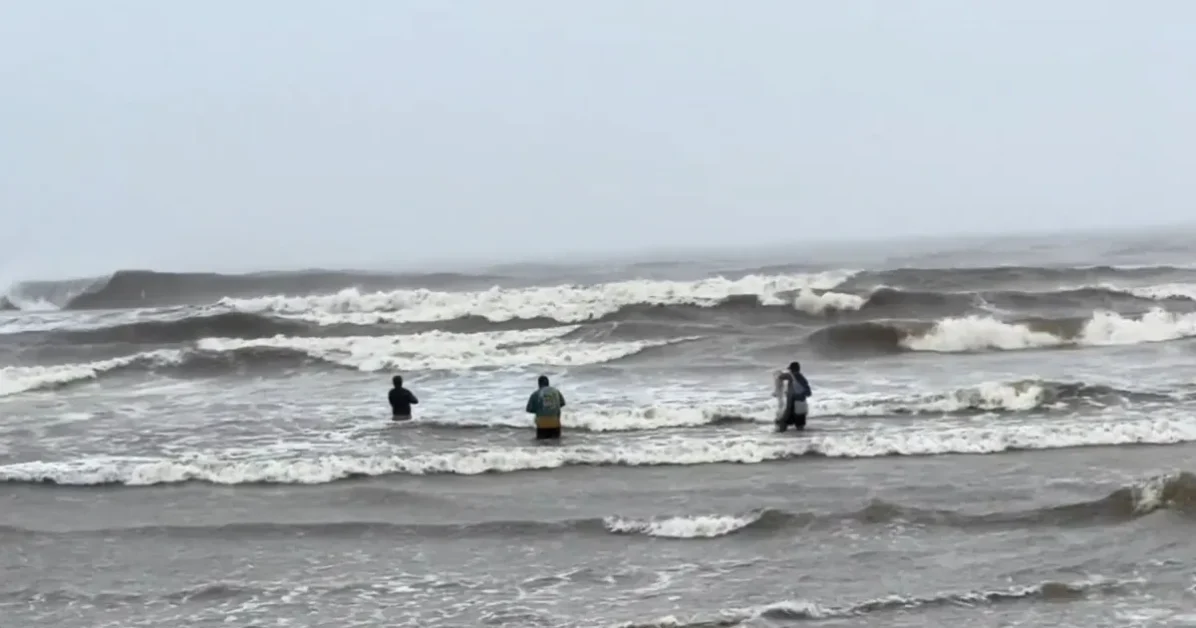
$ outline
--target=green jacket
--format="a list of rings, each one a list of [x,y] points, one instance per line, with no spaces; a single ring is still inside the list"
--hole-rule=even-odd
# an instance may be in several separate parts
[[[527,405],[526,411],[537,416],[558,416],[563,408],[566,404],[564,396],[559,390],[552,386],[547,386],[538,389],[530,395]]]

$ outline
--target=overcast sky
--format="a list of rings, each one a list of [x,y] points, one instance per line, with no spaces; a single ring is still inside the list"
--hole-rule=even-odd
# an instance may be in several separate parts
[[[193,270],[427,263],[445,259],[539,257],[577,250],[612,252],[682,246],[742,246],[811,239],[1132,225],[1194,219],[1196,113],[1196,3],[1084,1],[605,0],[599,1],[440,0],[188,2],[59,0],[0,3],[0,274],[88,274],[124,267]]]

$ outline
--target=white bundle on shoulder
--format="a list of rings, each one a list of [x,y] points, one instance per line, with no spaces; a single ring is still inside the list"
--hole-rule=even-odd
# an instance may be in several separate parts
[[[774,372],[774,396],[777,400],[777,413],[776,418],[780,419],[783,417],[786,407],[788,395],[788,390],[791,380],[786,371],[782,370],[778,370]]]

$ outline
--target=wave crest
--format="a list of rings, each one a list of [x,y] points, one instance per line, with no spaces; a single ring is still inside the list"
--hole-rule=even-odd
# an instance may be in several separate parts
[[[496,275],[474,275],[446,272],[422,273],[393,273],[344,270],[322,270],[274,271],[240,274],[168,272],[130,269],[117,271],[106,276],[59,281],[24,281],[13,287],[11,291],[31,300],[48,302],[59,308],[73,310],[157,307],[211,303],[223,297],[249,297],[275,293],[309,295],[333,292],[349,288],[379,290],[418,286],[473,287],[506,279]]]
[[[858,509],[835,512],[793,512],[771,508],[761,508],[734,514],[679,514],[651,517],[611,516],[550,521],[534,520],[501,520],[464,523],[399,523],[387,521],[260,522],[114,527],[88,527],[50,530],[0,526],[0,536],[93,536],[134,538],[145,535],[180,537],[262,538],[295,536],[346,537],[374,536],[495,537],[595,534],[615,534],[687,540],[702,540],[748,532],[764,535],[789,535],[796,529],[837,527],[846,521],[864,526],[898,524],[969,529],[1048,526],[1052,527],[1115,524],[1143,517],[1163,509],[1196,518],[1196,475],[1185,471],[1142,479],[1095,500],[1016,511],[977,513],[905,505],[874,499]]]
[[[562,339],[575,328],[562,327],[554,329],[462,334],[435,331],[408,335],[327,337],[316,338],[277,336],[266,338],[204,338],[184,349],[162,349],[92,362],[49,366],[0,367],[0,396],[67,385],[132,370],[150,371],[179,370],[190,373],[215,371],[221,373],[257,367],[273,370],[313,363],[368,372],[387,370],[463,370],[497,368],[516,368],[551,365],[575,366],[610,362],[633,355],[647,348],[692,340],[688,338],[647,341],[594,343]]]
[[[1155,307],[1141,316],[1125,316],[1111,311],[1099,311],[1086,319],[1038,319],[1020,322],[1007,322],[991,316],[971,316],[943,319],[936,322],[918,321],[890,321],[836,324],[817,330],[807,338],[808,343],[826,354],[846,357],[900,353],[908,351],[947,353],[1054,348],[1080,346],[1102,346],[1162,342],[1196,336],[1196,313],[1178,313]]]
[[[225,298],[274,300],[322,295],[316,302],[329,303],[329,295],[349,289],[360,293],[401,290],[483,290],[478,295],[494,290],[529,296],[528,290],[490,288],[500,283],[527,282],[532,278],[489,273],[473,274],[446,272],[384,272],[318,269],[237,274],[169,272],[130,270],[119,270],[106,276],[56,281],[23,281],[9,289],[8,304],[20,309],[24,301],[68,309],[114,309],[206,304]],[[722,276],[684,281],[640,280],[588,285],[590,289],[643,290],[645,286],[672,286],[675,292],[701,292],[701,286],[719,282],[752,284],[751,277],[782,276],[822,277],[804,286],[824,291],[838,287],[846,291],[846,296],[829,295],[840,304],[814,303],[797,308],[812,312],[826,308],[843,310],[858,309],[871,292],[891,286],[918,301],[953,299],[952,295],[997,291],[1056,289],[1063,285],[1099,285],[1122,281],[1138,284],[1151,280],[1189,288],[1169,293],[1128,290],[1142,298],[1192,298],[1189,281],[1196,280],[1196,270],[1169,266],[1129,268],[1108,266],[1068,267],[1000,266],[996,267],[916,267],[866,271],[840,270],[811,274],[808,268],[776,267],[726,271],[733,280]],[[761,285],[765,290],[753,293],[768,297],[786,289]],[[883,306],[887,296],[881,293],[872,306]],[[577,285],[541,288],[561,292]],[[796,292],[803,286],[794,284],[788,290]]]
[[[608,517],[604,519],[604,526],[611,532],[621,534],[641,534],[654,537],[682,539],[709,538],[725,536],[744,529],[762,520],[768,511],[760,511],[743,515],[718,515],[676,516],[657,519],[630,519],[619,517]]]
[[[1031,425],[990,424],[976,428],[884,429],[867,432],[811,433],[800,439],[751,436],[643,441],[608,448],[567,445],[552,448],[524,447],[492,449],[477,448],[438,452],[349,452],[291,459],[229,457],[219,452],[197,453],[184,459],[99,457],[55,462],[41,461],[0,466],[0,481],[78,485],[122,484],[132,486],[194,482],[217,484],[322,484],[348,479],[392,475],[472,475],[542,470],[570,466],[681,466],[721,463],[755,464],[809,457],[861,458],[955,454],[981,455],[1017,451],[1120,445],[1160,445],[1196,441],[1196,427],[1187,421],[1155,418],[1094,425],[1090,422],[1054,422]]]
[[[985,606],[1003,603],[1017,603],[1037,600],[1050,601],[1073,601],[1096,595],[1114,595],[1123,592],[1140,581],[1110,579],[1097,577],[1073,582],[1047,581],[1036,584],[999,589],[958,592],[943,592],[919,596],[891,595],[881,598],[843,605],[825,605],[806,600],[783,601],[751,608],[725,610],[716,617],[695,617],[684,619],[671,615],[644,622],[626,622],[617,624],[615,628],[736,628],[758,619],[781,621],[824,620],[841,620],[876,614],[946,606]]]

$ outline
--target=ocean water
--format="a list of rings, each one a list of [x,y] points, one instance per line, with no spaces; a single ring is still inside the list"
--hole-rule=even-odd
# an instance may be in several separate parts
[[[1196,626],[1196,341],[1196,241],[1189,232],[847,245],[765,253],[581,264],[526,264],[432,273],[303,271],[226,275],[127,271],[104,277],[14,285],[0,314],[0,625],[17,627],[410,626]],[[814,390],[808,431],[775,433],[771,373],[798,359]],[[536,443],[523,405],[542,372],[567,396],[562,442]],[[421,401],[410,423],[391,423],[385,397],[392,374],[402,374]]]

